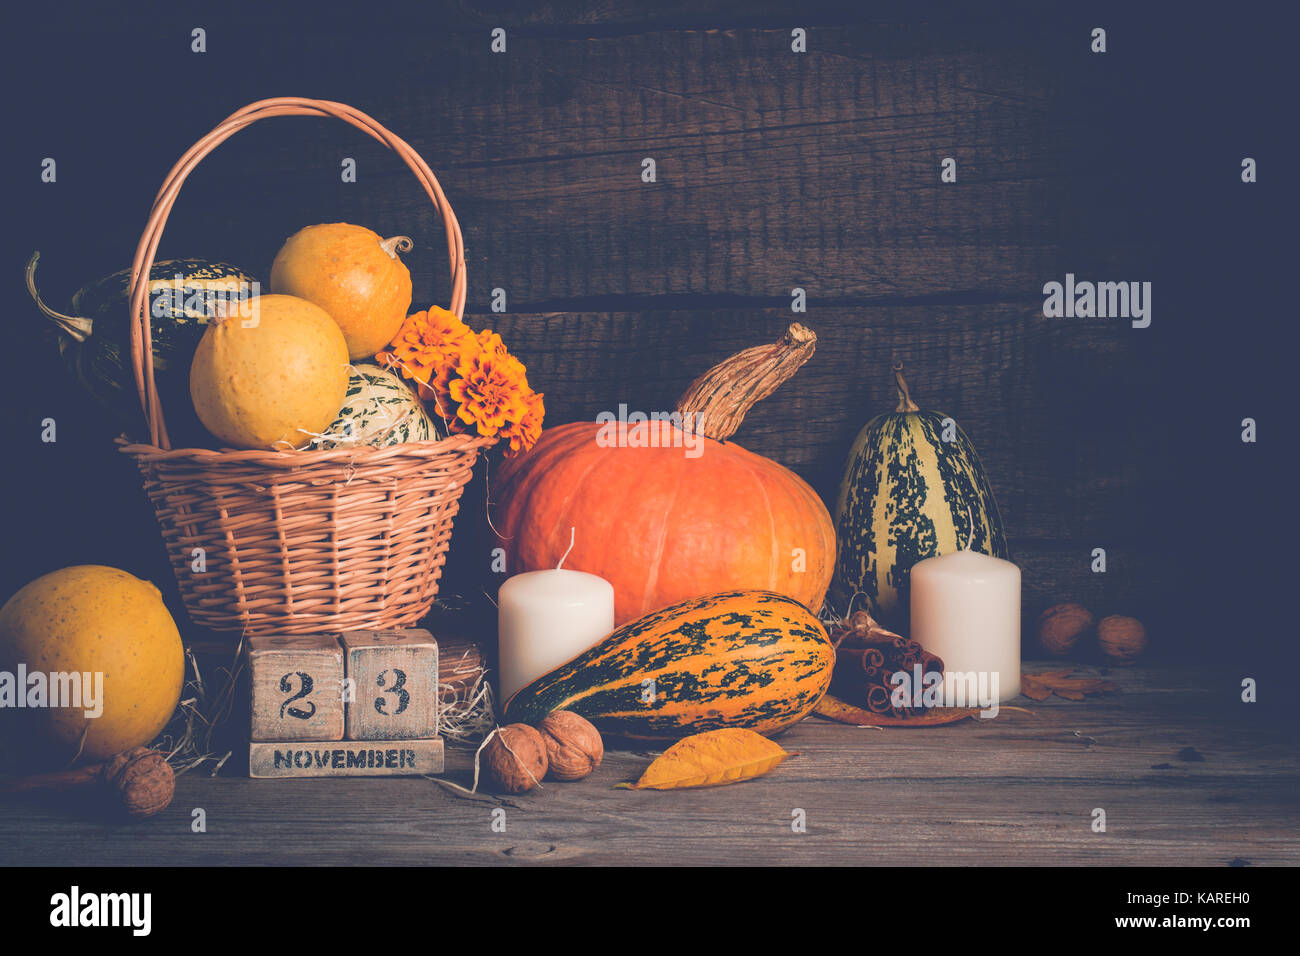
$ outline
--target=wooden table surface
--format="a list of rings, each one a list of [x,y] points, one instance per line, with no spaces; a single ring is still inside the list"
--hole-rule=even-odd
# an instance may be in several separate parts
[[[929,729],[865,729],[810,718],[785,735],[782,744],[800,754],[760,780],[721,788],[668,792],[615,791],[613,784],[639,776],[653,751],[612,750],[597,773],[581,783],[547,783],[542,791],[515,797],[461,796],[427,779],[259,780],[194,772],[181,777],[173,806],[152,821],[122,827],[91,821],[67,808],[34,803],[6,806],[0,817],[0,843],[9,864],[278,864],[384,865],[552,863],[670,865],[715,864],[980,864],[1259,865],[1300,864],[1300,765],[1294,735],[1239,699],[1234,680],[1210,671],[1135,669],[1111,672],[1118,693],[1081,702],[1016,700],[1032,711]],[[471,754],[452,749],[448,778],[468,784]],[[206,812],[206,833],[190,832],[195,808]],[[1094,808],[1106,810],[1106,833],[1092,832]],[[505,809],[505,832],[493,832],[494,808]],[[806,811],[806,833],[791,829],[796,809]]]

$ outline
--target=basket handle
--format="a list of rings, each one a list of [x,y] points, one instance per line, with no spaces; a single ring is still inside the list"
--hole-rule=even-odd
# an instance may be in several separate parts
[[[164,228],[182,184],[199,162],[233,134],[260,119],[276,116],[334,116],[359,129],[397,153],[414,172],[440,214],[446,230],[451,274],[451,311],[461,318],[466,300],[466,268],[463,239],[459,223],[436,177],[414,148],[365,113],[339,102],[295,97],[280,97],[257,101],[236,111],[190,148],[171,169],[157,195],[132,263],[130,310],[130,343],[132,364],[140,402],[149,427],[151,445],[159,448],[171,449],[154,375],[148,303],[149,278]]]

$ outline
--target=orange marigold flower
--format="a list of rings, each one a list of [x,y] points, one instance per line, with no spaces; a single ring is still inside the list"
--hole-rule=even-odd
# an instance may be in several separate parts
[[[425,329],[426,339],[432,344],[442,344],[449,347],[458,346],[462,342],[474,336],[473,330],[449,310],[434,306],[427,311],[427,323]]]
[[[429,383],[448,362],[454,364],[461,348],[467,343],[475,341],[474,332],[450,311],[436,306],[425,311],[414,313],[408,316],[391,344],[376,355],[376,360],[384,366],[398,369],[402,375],[416,382],[420,397],[426,401],[434,396]]]
[[[486,437],[499,436],[509,442],[508,455],[513,456],[532,447],[540,434],[544,412],[542,397],[528,386],[525,366],[508,351],[500,335],[489,329],[476,333],[450,311],[435,307],[409,315],[391,344],[376,355],[376,360],[412,381],[421,400],[431,404],[450,432],[473,432]]]
[[[466,430],[457,419],[457,407],[460,401],[451,396],[451,385],[453,381],[466,375],[477,357],[482,354],[478,344],[478,338],[472,335],[463,339],[455,349],[443,353],[441,362],[430,379],[428,385],[428,395],[424,400],[433,402],[435,411],[452,430],[462,431]]]
[[[505,454],[505,458],[512,458],[531,449],[541,435],[545,411],[542,393],[530,391],[526,399],[527,411],[521,420],[508,426],[501,433],[502,438],[508,439],[509,444]]]
[[[500,335],[491,330],[485,330],[477,334],[477,342],[480,349],[485,353],[502,356],[507,356],[509,353]]]
[[[457,418],[466,425],[474,425],[478,434],[487,437],[493,437],[510,423],[521,421],[527,411],[525,399],[526,382],[514,370],[523,367],[511,357],[480,353],[471,357],[462,351],[463,360],[457,369],[458,376],[450,381],[448,391],[449,398],[458,404]]]

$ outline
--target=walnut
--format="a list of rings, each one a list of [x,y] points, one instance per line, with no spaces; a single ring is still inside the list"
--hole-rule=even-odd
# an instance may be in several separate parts
[[[538,785],[547,772],[548,766],[547,749],[540,732],[525,724],[517,723],[496,729],[482,753],[483,762],[490,783],[500,790],[511,793],[522,793]]]
[[[1061,603],[1047,609],[1038,617],[1038,636],[1043,649],[1052,656],[1066,656],[1072,651],[1082,636],[1093,629],[1095,621],[1091,611],[1076,603]]]
[[[548,776],[558,780],[577,780],[588,775],[598,767],[603,758],[603,741],[597,729],[589,722],[578,714],[567,711],[553,711],[537,727],[544,741],[549,763]]]
[[[125,813],[131,818],[145,818],[160,812],[170,804],[174,793],[174,771],[160,752],[146,747],[137,747],[115,755],[103,764],[100,770],[100,782],[118,799]]]
[[[1103,618],[1097,626],[1099,645],[1104,655],[1115,663],[1123,664],[1130,663],[1145,651],[1147,644],[1147,636],[1145,628],[1140,621],[1132,617],[1114,615]]]

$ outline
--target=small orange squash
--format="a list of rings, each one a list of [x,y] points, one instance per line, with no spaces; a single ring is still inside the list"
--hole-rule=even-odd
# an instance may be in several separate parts
[[[411,250],[411,239],[400,235],[386,240],[368,228],[344,223],[331,223],[304,227],[287,240],[276,255],[270,277],[272,291],[303,298],[325,309],[343,331],[351,360],[371,358],[396,336],[408,312],[412,299],[412,283],[409,271],[396,253]]]
[[[776,344],[748,349],[714,367],[695,381],[676,405],[680,421],[582,422],[546,429],[533,450],[507,463],[493,490],[498,505],[495,520],[511,573],[555,567],[570,544],[570,528],[575,528],[575,544],[564,566],[605,577],[615,588],[615,626],[688,599],[735,589],[769,590],[792,598],[817,613],[828,589],[836,553],[835,532],[828,510],[815,491],[791,470],[726,440],[739,427],[746,412],[798,370],[814,352],[816,335],[796,322]]]

